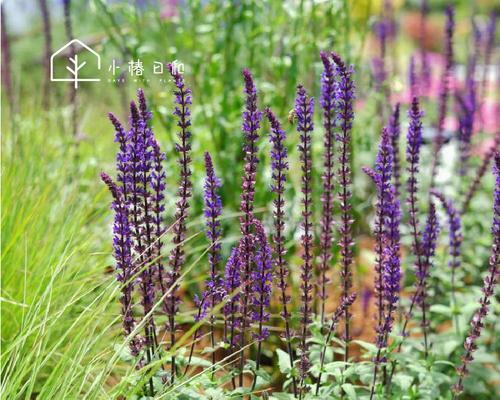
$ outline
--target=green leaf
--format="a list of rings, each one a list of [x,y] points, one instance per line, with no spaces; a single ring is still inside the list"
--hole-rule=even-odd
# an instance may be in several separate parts
[[[290,363],[290,359],[288,353],[280,349],[277,349],[276,352],[278,356],[278,360],[279,368],[282,373],[286,374],[290,372],[292,367]]]
[[[394,383],[401,388],[403,392],[406,392],[410,387],[413,381],[413,377],[408,375],[402,374],[396,374],[393,379]]]
[[[355,389],[353,385],[349,383],[345,383],[341,385],[342,388],[345,393],[346,395],[347,393],[348,398],[353,400],[357,400],[357,395]]]
[[[367,342],[360,340],[353,340],[354,343],[358,344],[366,350],[372,353],[376,353],[378,349],[377,348],[375,344]]]
[[[452,312],[451,308],[445,305],[437,304],[436,305],[432,305],[430,308],[430,311],[436,313],[441,314],[447,316],[451,316]]]

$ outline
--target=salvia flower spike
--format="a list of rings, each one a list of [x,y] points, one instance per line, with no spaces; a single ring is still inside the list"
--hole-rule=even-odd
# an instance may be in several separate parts
[[[297,86],[297,94],[295,102],[295,112],[297,116],[297,130],[300,135],[300,141],[298,145],[298,150],[300,155],[302,175],[301,180],[302,202],[302,234],[301,238],[302,252],[301,279],[301,306],[300,351],[300,361],[299,365],[300,381],[300,395],[302,396],[305,389],[305,380],[307,376],[310,365],[308,348],[309,326],[312,321],[312,311],[311,307],[312,297],[313,250],[312,211],[312,180],[311,176],[312,172],[312,164],[311,135],[314,128],[313,124],[314,98],[308,97],[303,85]]]
[[[327,294],[326,290],[329,280],[327,276],[330,266],[332,255],[333,230],[334,184],[334,131],[336,123],[335,106],[335,94],[337,85],[335,78],[335,67],[328,54],[322,51],[320,54],[323,65],[323,71],[321,81],[321,106],[323,110],[324,143],[323,164],[323,173],[322,177],[323,185],[323,189],[321,197],[322,207],[320,225],[321,224],[319,265],[318,270],[319,274],[318,289],[318,296],[321,302],[320,307],[320,312],[321,324],[323,325],[325,318],[325,304],[327,300]]]
[[[167,326],[170,337],[170,349],[176,344],[176,324],[175,320],[180,300],[177,293],[179,286],[179,281],[181,270],[185,260],[184,242],[186,235],[186,224],[190,205],[189,201],[192,195],[191,171],[190,167],[191,161],[191,133],[190,129],[191,123],[191,116],[190,107],[192,103],[191,90],[186,86],[182,74],[170,63],[168,67],[171,75],[174,80],[175,88],[174,93],[176,106],[173,114],[177,117],[178,135],[178,141],[175,146],[179,156],[178,163],[180,167],[180,177],[178,195],[174,220],[173,232],[174,236],[172,241],[174,246],[170,253],[169,260],[170,269],[167,276],[167,286],[168,294],[165,300],[165,307],[168,317],[168,322]],[[175,355],[172,355],[171,362],[171,382],[173,383],[175,379]]]
[[[285,327],[285,338],[290,361],[290,365],[294,365],[294,358],[291,341],[292,337],[290,326],[290,314],[288,308],[290,297],[287,293],[288,281],[288,265],[286,259],[286,253],[284,232],[285,224],[285,200],[284,196],[287,171],[289,167],[287,149],[285,144],[286,134],[278,120],[270,108],[266,108],[265,112],[270,124],[271,130],[269,137],[272,146],[271,151],[271,156],[272,182],[271,189],[275,196],[273,203],[274,232],[272,238],[274,257],[274,264],[278,279],[277,283],[280,290],[280,298],[282,309],[281,315],[284,321]],[[292,380],[294,395],[297,395],[296,379],[293,375]]]
[[[463,381],[468,373],[468,366],[473,360],[473,352],[477,350],[477,346],[476,342],[480,335],[484,324],[484,320],[488,313],[491,300],[495,293],[495,290],[499,275],[500,255],[500,152],[496,152],[494,162],[495,187],[494,196],[492,232],[493,240],[488,270],[484,282],[482,290],[483,294],[479,302],[480,305],[474,314],[470,323],[470,329],[464,343],[464,353],[462,357],[462,364],[457,368],[458,378],[457,382],[452,388],[455,400],[463,391]]]
[[[241,280],[243,295],[240,296],[241,306],[240,348],[245,347],[246,335],[246,329],[249,323],[249,316],[250,312],[249,301],[251,297],[251,285],[250,278],[254,248],[254,241],[252,231],[254,216],[253,217],[255,187],[256,175],[258,162],[257,151],[258,153],[257,142],[259,136],[258,132],[262,116],[262,112],[258,110],[257,99],[257,90],[250,72],[247,68],[243,70],[244,86],[244,92],[246,99],[245,108],[243,112],[242,131],[244,135],[244,172],[242,182],[242,189],[240,205],[240,210],[243,214],[240,220],[240,228],[243,241],[243,249],[240,253],[243,263],[242,277]],[[240,360],[239,367],[240,371],[239,380],[239,385],[243,387],[243,370],[245,357],[243,349],[240,353]]]
[[[397,196],[399,199],[401,182],[400,183],[401,173],[400,159],[399,148],[400,134],[401,130],[400,123],[400,103],[397,103],[394,108],[390,118],[388,128],[391,139],[391,143],[393,152],[393,185],[394,183],[396,198]]]
[[[221,249],[221,230],[220,217],[222,213],[222,203],[221,198],[218,192],[221,185],[220,179],[216,176],[211,156],[208,152],[204,153],[206,177],[204,187],[204,198],[205,208],[204,213],[206,221],[206,236],[210,243],[208,258],[210,266],[210,276],[207,285],[207,291],[208,307],[212,308],[221,300],[217,295],[217,290],[221,285],[221,279],[218,271],[218,267],[221,257],[220,253]],[[215,334],[214,330],[215,316],[211,314],[210,321],[210,335],[212,348],[215,348]],[[215,351],[212,354],[212,364],[215,365]]]
[[[460,212],[456,209],[452,200],[447,198],[440,192],[432,188],[431,194],[437,198],[441,203],[446,213],[448,220],[449,244],[449,250],[450,258],[449,265],[451,269],[451,295],[454,307],[458,306],[455,294],[456,281],[455,283],[456,270],[461,266],[461,246],[463,238],[462,234],[461,219]],[[455,316],[455,321],[457,332],[459,332],[459,323],[458,316]]]
[[[417,301],[421,308],[422,312],[422,319],[421,324],[424,336],[424,355],[426,359],[428,356],[428,351],[429,347],[427,335],[428,330],[427,311],[427,282],[432,264],[432,259],[435,254],[436,245],[440,229],[435,205],[431,200],[429,207],[428,215],[426,225],[423,233],[422,240],[423,263],[422,270],[417,273],[417,289],[416,291]]]
[[[127,135],[127,155],[128,162],[125,180],[127,199],[130,204],[130,217],[134,247],[137,263],[134,267],[134,272],[140,276],[140,289],[142,296],[141,302],[146,320],[145,327],[145,338],[147,350],[147,359],[148,363],[152,360],[155,347],[155,327],[152,313],[155,295],[152,279],[151,268],[151,260],[149,251],[150,245],[147,240],[152,238],[147,236],[144,227],[145,220],[149,219],[149,210],[144,208],[150,199],[147,188],[148,168],[150,163],[147,146],[144,140],[144,123],[135,102],[130,103],[130,130]]]
[[[125,336],[128,337],[134,330],[136,323],[132,312],[134,283],[134,273],[132,257],[132,245],[131,230],[129,221],[128,208],[122,191],[112,179],[107,174],[103,172],[101,176],[102,181],[108,186],[113,198],[112,208],[114,212],[113,235],[113,245],[117,274],[117,279],[121,284],[121,296],[123,327]],[[132,356],[137,356],[141,348],[141,338],[137,336],[130,339],[129,345]]]
[[[338,77],[338,85],[336,93],[336,104],[340,131],[336,136],[336,140],[339,144],[338,157],[339,167],[337,175],[337,179],[339,184],[339,196],[341,219],[339,224],[341,255],[341,266],[342,298],[348,298],[352,284],[352,278],[351,265],[353,261],[353,242],[351,228],[353,221],[351,213],[351,199],[352,195],[350,187],[352,182],[350,163],[351,129],[354,116],[353,107],[354,95],[353,70],[352,66],[347,67],[339,55],[332,53],[332,58],[336,66],[336,73]],[[349,327],[351,314],[347,306],[344,313],[345,324],[344,329],[345,350],[344,361],[348,362],[348,353],[350,337]]]
[[[256,359],[256,370],[258,371],[260,367],[262,346],[262,342],[269,336],[269,330],[265,325],[269,320],[270,316],[269,311],[271,296],[273,273],[272,262],[272,251],[268,241],[266,233],[262,224],[259,220],[254,219],[256,245],[255,256],[255,268],[251,275],[253,296],[252,301],[253,309],[251,315],[251,321],[258,325],[257,331],[253,333],[253,339],[257,341],[258,345]],[[257,375],[255,375],[254,382],[254,387],[257,380]]]
[[[408,177],[407,182],[407,188],[408,196],[406,201],[408,208],[412,239],[412,248],[416,263],[416,275],[421,274],[423,266],[419,224],[418,215],[418,178],[420,159],[420,153],[422,142],[422,124],[421,120],[423,113],[420,109],[418,99],[414,97],[408,115],[410,121],[407,136],[406,156]],[[403,337],[406,333],[406,328],[414,307],[414,303],[412,302],[405,318],[402,331]]]

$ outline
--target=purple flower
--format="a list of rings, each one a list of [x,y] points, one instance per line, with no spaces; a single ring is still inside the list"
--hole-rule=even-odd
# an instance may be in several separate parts
[[[493,170],[496,178],[494,197],[492,232],[493,240],[490,259],[490,265],[482,287],[483,295],[479,301],[480,307],[474,314],[470,323],[470,329],[464,343],[464,347],[465,351],[462,357],[462,363],[457,369],[459,380],[452,388],[455,400],[464,391],[463,380],[468,373],[468,366],[473,360],[473,354],[477,349],[476,341],[480,337],[482,329],[484,325],[484,320],[488,313],[492,297],[494,296],[499,274],[498,266],[500,265],[500,153],[496,151]]]
[[[176,150],[179,154],[180,177],[178,194],[178,199],[176,203],[176,212],[174,218],[174,224],[172,230],[174,234],[172,242],[174,246],[170,253],[169,260],[170,269],[167,276],[167,285],[166,286],[169,291],[165,299],[164,306],[166,312],[168,316],[168,330],[170,334],[170,349],[175,345],[176,339],[175,335],[176,327],[175,318],[178,311],[178,307],[180,300],[177,293],[179,286],[180,272],[185,260],[184,242],[186,235],[186,221],[188,217],[188,211],[190,206],[189,201],[192,195],[191,171],[190,167],[191,161],[191,134],[190,130],[191,122],[191,116],[190,107],[192,103],[191,91],[185,84],[182,76],[170,63],[168,67],[176,87],[174,91],[176,107],[173,114],[178,118],[177,126],[179,127],[178,138],[176,145]],[[173,355],[171,361],[171,381],[173,384],[175,377],[175,355]]]
[[[161,287],[161,250],[162,244],[161,237],[164,231],[162,218],[165,183],[165,175],[162,164],[164,157],[151,129],[148,124],[152,116],[148,110],[144,92],[138,90],[139,109],[134,101],[130,106],[130,128],[127,132],[113,114],[108,115],[115,128],[115,140],[119,145],[119,150],[116,157],[117,167],[117,178],[120,185],[118,189],[127,211],[129,237],[132,259],[136,261],[131,264],[131,276],[137,276],[137,282],[141,295],[141,302],[144,312],[145,321],[144,326],[145,331],[146,363],[150,363],[158,346],[156,335],[156,330],[153,315],[153,308],[155,296],[155,285],[154,280],[157,276]],[[150,380],[151,393],[153,393],[152,380]]]
[[[258,346],[256,358],[256,370],[260,368],[262,346],[262,342],[269,336],[269,329],[263,325],[268,322],[270,316],[269,311],[271,296],[273,273],[271,248],[269,245],[263,225],[259,220],[254,219],[256,245],[255,256],[255,268],[251,273],[253,297],[252,302],[253,309],[251,315],[251,320],[258,324],[258,330],[252,334],[254,340],[258,340]]]
[[[393,154],[392,156],[393,160],[393,179],[396,197],[399,199],[401,182],[400,181],[401,168],[400,163],[399,145],[400,135],[400,105],[401,104],[397,103],[394,108],[389,120],[388,129],[389,135],[390,135]]]
[[[422,250],[423,262],[422,269],[417,272],[417,288],[414,297],[416,302],[420,305],[422,312],[422,318],[421,325],[424,335],[424,355],[426,359],[428,355],[428,348],[427,331],[428,327],[427,314],[427,280],[429,276],[429,272],[432,265],[432,259],[435,254],[436,245],[439,234],[439,224],[434,203],[431,201],[429,207],[427,220],[422,239]]]
[[[334,223],[333,217],[334,197],[334,131],[336,123],[335,108],[335,96],[337,84],[335,78],[335,68],[327,53],[321,51],[320,55],[324,68],[321,80],[321,106],[323,110],[324,143],[323,164],[324,169],[322,176],[323,185],[321,199],[322,204],[320,244],[320,257],[318,288],[319,291],[318,296],[321,300],[321,324],[323,324],[325,316],[325,305],[327,298],[326,287],[330,282],[326,275],[330,268],[330,264],[332,257],[333,227]]]
[[[165,210],[164,201],[165,197],[164,192],[166,188],[166,174],[163,167],[166,156],[161,150],[157,141],[153,138],[152,142],[153,154],[153,159],[150,178],[150,184],[152,192],[151,198],[152,200],[152,217],[154,243],[154,259],[156,263],[156,279],[160,287],[162,296],[165,292],[164,283],[164,266],[161,257],[163,242],[163,235],[165,234],[166,230],[163,223],[163,214]]]
[[[232,249],[230,256],[228,259],[225,267],[223,283],[225,292],[229,299],[223,306],[224,324],[224,336],[226,343],[230,343],[231,348],[237,344],[238,338],[236,335],[240,325],[239,310],[239,302],[240,294],[237,292],[241,284],[241,278],[240,274],[241,270],[240,257],[240,249],[242,246],[241,241],[238,245]]]
[[[308,373],[310,367],[308,345],[307,340],[309,336],[309,325],[311,322],[312,281],[313,265],[313,232],[311,216],[312,216],[312,186],[311,135],[314,128],[313,123],[314,99],[307,96],[304,86],[300,85],[297,88],[297,94],[295,102],[295,111],[297,118],[297,130],[300,134],[300,141],[298,145],[298,150],[300,155],[302,175],[301,179],[302,203],[302,228],[303,232],[301,238],[302,252],[301,279],[301,323],[300,342],[299,346],[300,350],[300,362],[299,366],[301,382],[300,389],[301,393],[305,390],[304,381]]]
[[[353,259],[353,254],[352,250],[353,242],[351,230],[351,226],[353,221],[351,214],[351,200],[352,194],[350,189],[351,181],[350,156],[351,135],[350,133],[354,116],[353,110],[354,92],[354,84],[352,78],[353,70],[352,66],[347,67],[342,59],[336,53],[332,53],[332,58],[336,65],[336,71],[338,78],[338,83],[336,95],[336,106],[338,114],[338,120],[340,124],[340,132],[337,134],[336,139],[340,146],[338,162],[339,162],[339,169],[337,174],[339,185],[339,195],[341,218],[339,226],[340,237],[341,259],[342,298],[347,298],[352,284],[352,277],[351,266]],[[348,361],[348,350],[350,338],[349,327],[350,316],[349,307],[346,307],[344,315],[345,319],[344,339],[346,344],[346,348],[343,360]]]
[[[460,267],[461,261],[460,263],[461,245],[462,241],[461,222],[460,214],[457,209],[456,209],[452,200],[447,198],[440,192],[432,189],[431,194],[436,197],[440,201],[446,212],[448,218],[449,234],[449,250],[451,258],[449,265],[453,270]]]
[[[459,121],[459,140],[460,162],[460,166],[459,170],[460,176],[465,176],[467,170],[467,166],[470,155],[470,150],[476,111],[477,111],[476,98],[475,67],[471,67],[467,74],[464,93],[462,94],[457,93],[456,97],[459,109],[458,117]]]
[[[206,177],[204,187],[204,196],[205,208],[204,213],[206,220],[206,235],[210,243],[208,258],[210,266],[210,277],[206,287],[206,295],[207,301],[206,308],[213,307],[221,301],[223,296],[219,289],[222,285],[218,270],[218,265],[221,258],[220,254],[221,248],[221,234],[220,217],[222,213],[222,203],[218,191],[221,186],[221,182],[215,173],[212,160],[209,153],[205,151],[205,165]],[[215,337],[214,330],[215,316],[211,314],[210,321],[210,326],[211,346],[215,348]],[[215,351],[212,354],[212,364],[215,365]]]
[[[382,131],[381,139],[375,165],[375,170],[371,170],[367,168],[363,169],[374,181],[377,187],[377,195],[375,233],[376,246],[375,251],[376,256],[375,269],[376,273],[375,284],[376,302],[378,310],[378,324],[381,325],[384,317],[384,303],[383,270],[384,249],[388,244],[388,233],[386,229],[386,222],[389,217],[388,213],[391,211],[393,196],[392,176],[393,168],[393,152],[391,140],[388,129],[384,128]]]
[[[417,78],[415,61],[415,57],[413,55],[410,57],[409,66],[408,77],[409,81],[410,93],[411,98],[418,97],[420,93],[419,88],[419,86],[417,82]]]
[[[418,99],[415,96],[408,114],[410,121],[407,136],[406,156],[408,177],[406,186],[407,186],[408,197],[406,201],[409,209],[409,216],[412,239],[412,250],[416,260],[416,265],[415,272],[416,276],[422,275],[423,267],[423,261],[420,236],[420,230],[418,220],[418,200],[417,196],[418,190],[418,183],[417,176],[419,171],[420,153],[422,142],[422,125],[421,120],[423,113],[419,107]],[[407,334],[407,328],[417,299],[420,295],[418,287],[417,288],[408,310],[405,315],[403,325],[401,332],[401,336],[405,337]],[[402,341],[398,347],[398,352],[401,348]],[[395,367],[393,364],[391,377]]]
[[[407,139],[406,156],[408,177],[407,184],[407,189],[408,195],[407,202],[409,209],[409,213],[411,232],[413,241],[412,245],[413,253],[416,259],[417,274],[422,269],[420,231],[418,221],[418,199],[417,195],[418,191],[418,185],[417,176],[419,171],[420,155],[420,151],[422,143],[422,124],[421,119],[424,114],[420,110],[417,98],[414,98],[410,109],[408,115],[410,122],[407,135]]]
[[[117,280],[122,284],[121,291],[122,295],[120,299],[122,306],[123,327],[125,336],[128,337],[134,330],[136,323],[132,312],[133,300],[134,281],[133,277],[134,271],[132,259],[132,240],[127,205],[121,189],[116,184],[108,175],[103,172],[101,176],[102,181],[107,185],[113,197],[112,208],[114,212],[113,237],[113,243],[114,255],[117,273]],[[141,348],[141,338],[137,336],[131,338],[129,345],[132,355],[137,356]]]
[[[251,74],[249,70],[243,69],[243,75],[245,83],[244,92],[246,96],[246,102],[243,114],[242,130],[245,138],[244,151],[244,160],[245,164],[242,185],[242,189],[240,205],[240,210],[243,214],[240,220],[240,226],[243,242],[243,249],[239,252],[242,259],[242,288],[243,294],[240,298],[241,303],[240,308],[241,315],[240,346],[242,349],[245,345],[246,333],[246,329],[249,323],[249,318],[250,308],[248,303],[251,296],[251,284],[250,279],[254,249],[254,241],[252,233],[255,185],[258,160],[257,155],[257,146],[258,132],[262,116],[262,112],[258,110],[257,101],[257,91]],[[243,386],[244,351],[240,351],[240,367],[239,385]]]
[[[280,290],[280,297],[282,308],[281,315],[285,324],[285,337],[290,361],[290,365],[293,365],[293,353],[291,340],[292,336],[290,328],[290,315],[288,309],[288,304],[291,297],[287,294],[288,280],[288,265],[285,259],[286,255],[285,240],[283,232],[285,227],[284,209],[285,201],[284,196],[286,179],[286,175],[288,170],[287,149],[285,145],[286,135],[274,113],[267,107],[265,112],[270,124],[271,128],[269,139],[272,145],[271,154],[272,182],[271,189],[275,196],[273,200],[274,233],[272,237],[274,256],[274,264],[278,277],[278,286]],[[296,381],[295,377],[292,377],[292,382],[294,394],[297,395]]]

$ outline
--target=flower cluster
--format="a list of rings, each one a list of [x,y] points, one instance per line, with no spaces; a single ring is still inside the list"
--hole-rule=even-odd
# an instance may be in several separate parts
[[[297,116],[297,130],[300,134],[300,141],[298,146],[298,150],[300,154],[302,175],[301,183],[302,199],[302,228],[303,232],[301,237],[302,251],[301,281],[302,297],[301,307],[300,362],[301,391],[303,390],[304,381],[310,367],[308,350],[309,325],[312,321],[312,312],[311,308],[312,294],[313,253],[312,210],[312,180],[311,176],[312,172],[312,164],[311,135],[314,128],[313,123],[314,99],[308,96],[303,86],[299,85],[297,88],[297,94],[295,102],[295,112]]]
[[[336,67],[336,71],[338,82],[336,94],[336,103],[340,132],[336,135],[336,139],[340,146],[338,159],[339,167],[337,174],[337,178],[339,185],[339,194],[340,210],[341,214],[339,226],[341,254],[342,258],[341,263],[342,297],[346,299],[349,295],[352,284],[352,278],[351,265],[353,261],[353,254],[352,250],[353,242],[351,228],[353,221],[351,214],[351,179],[350,156],[351,134],[352,124],[354,117],[353,107],[354,97],[353,66],[347,66],[339,55],[332,53],[331,55]],[[344,356],[345,361],[348,361],[348,346],[350,338],[349,326],[350,316],[349,307],[346,307],[344,315],[345,321],[344,337],[346,344],[346,350]]]
[[[323,188],[321,200],[322,204],[320,246],[320,257],[318,289],[318,295],[321,300],[321,310],[320,312],[322,324],[325,318],[325,303],[327,299],[326,288],[329,282],[327,275],[330,266],[333,235],[334,179],[334,131],[336,124],[335,104],[337,84],[335,78],[335,68],[327,53],[321,52],[320,54],[324,69],[322,74],[321,83],[321,106],[323,111],[324,144],[323,165],[324,169],[322,177],[323,183]]]
[[[480,307],[474,314],[470,323],[471,327],[464,343],[464,347],[465,351],[462,357],[462,364],[456,369],[459,377],[458,382],[453,386],[454,398],[458,397],[463,390],[463,380],[468,373],[468,366],[473,360],[473,352],[477,350],[477,346],[476,342],[480,335],[484,324],[484,320],[488,313],[491,299],[494,295],[499,276],[500,254],[500,153],[496,151],[494,162],[494,172],[496,179],[494,197],[493,217],[492,230],[493,242],[491,251],[490,264],[486,277],[484,278],[483,295],[480,300]]]

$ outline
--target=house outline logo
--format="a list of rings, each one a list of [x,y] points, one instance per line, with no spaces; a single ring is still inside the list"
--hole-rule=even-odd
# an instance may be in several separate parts
[[[97,69],[100,70],[101,68],[101,62],[100,55],[95,51],[84,43],[78,39],[73,39],[60,48],[55,52],[51,55],[50,62],[50,80],[58,82],[73,82],[76,90],[79,82],[91,82],[100,81],[100,78],[81,78],[78,76],[79,70],[85,66],[87,62],[85,61],[79,65],[78,58],[78,54],[75,52],[72,59],[71,55],[68,57],[69,61],[73,64],[73,68],[66,66],[66,69],[71,73],[72,77],[70,78],[54,78],[54,60],[56,56],[67,48],[75,44],[77,44],[89,52],[96,57],[97,61]]]

